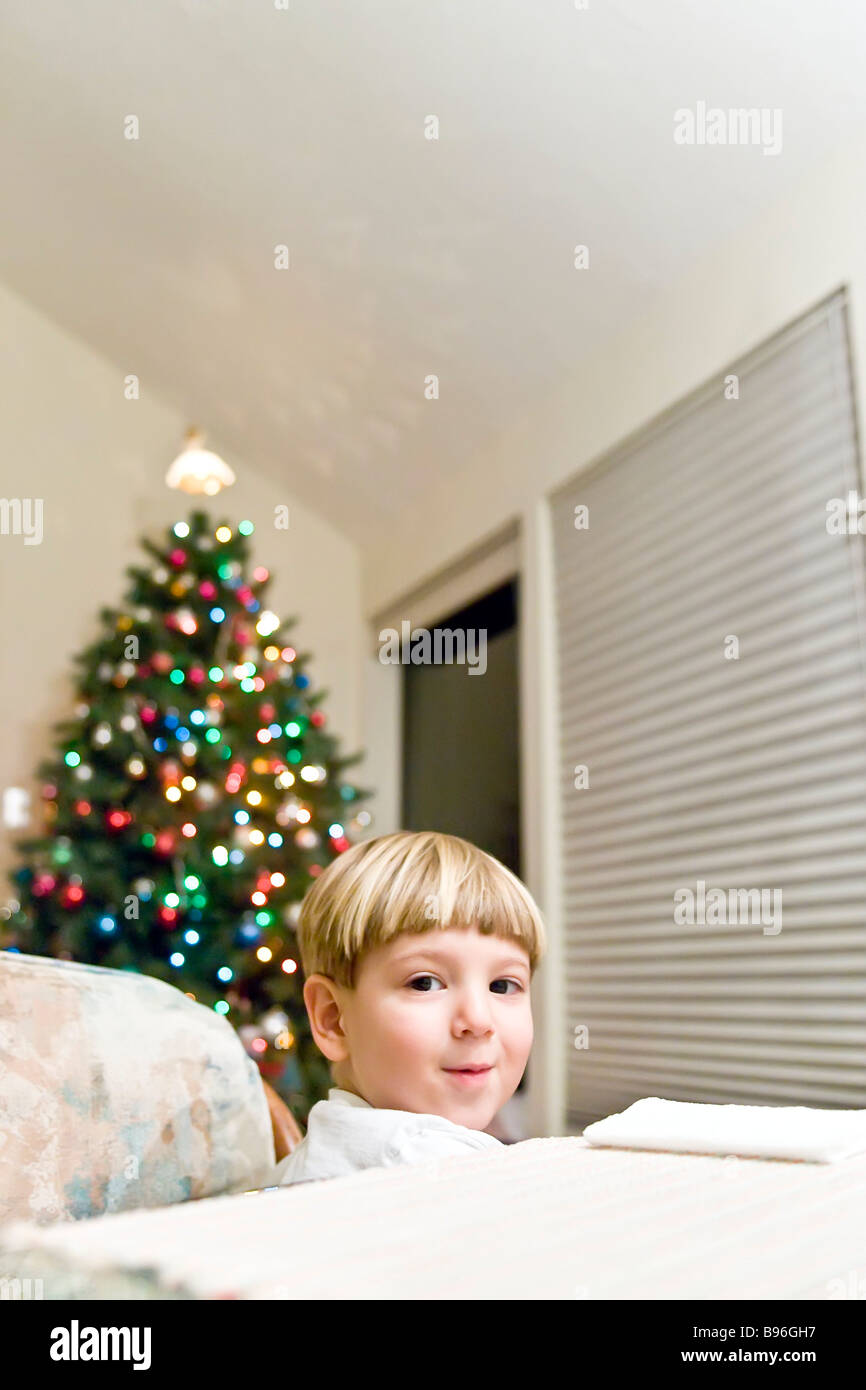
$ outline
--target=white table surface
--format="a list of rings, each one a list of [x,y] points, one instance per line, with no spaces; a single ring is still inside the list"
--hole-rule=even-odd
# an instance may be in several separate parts
[[[41,1227],[19,1222],[0,1228],[0,1267],[13,1274],[17,1251],[32,1271],[41,1251],[53,1271],[65,1265],[79,1278],[146,1277],[168,1297],[276,1299],[832,1299],[866,1295],[866,1154],[829,1164],[597,1148],[581,1138],[546,1138],[412,1167],[370,1169],[348,1177]]]

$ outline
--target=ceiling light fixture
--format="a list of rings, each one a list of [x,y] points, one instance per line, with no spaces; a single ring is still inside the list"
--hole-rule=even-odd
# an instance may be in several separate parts
[[[236,481],[235,474],[220,456],[204,448],[205,434],[192,426],[186,433],[186,443],[184,448],[171,464],[166,474],[165,481],[168,487],[194,494],[216,495],[222,488],[233,485]]]

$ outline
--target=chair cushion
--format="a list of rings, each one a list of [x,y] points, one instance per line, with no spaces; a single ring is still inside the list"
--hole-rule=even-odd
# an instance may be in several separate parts
[[[167,983],[136,973],[5,951],[0,953],[0,1219],[23,1218],[43,1223],[84,1218],[131,1208],[160,1206],[247,1189],[266,1181],[276,1160],[269,1111],[258,1069],[227,1020]]]

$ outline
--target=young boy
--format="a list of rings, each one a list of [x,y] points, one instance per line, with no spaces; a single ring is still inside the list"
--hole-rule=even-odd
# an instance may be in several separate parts
[[[315,1042],[331,1063],[332,1089],[310,1109],[305,1139],[277,1165],[273,1182],[278,1185],[336,1177],[373,1166],[390,1166],[502,1147],[500,1140],[484,1132],[521,1081],[533,1040],[529,982],[547,946],[541,913],[524,885],[498,860],[459,837],[433,832],[402,831],[357,844],[334,861],[307,892],[299,915],[297,933],[305,980],[303,994]]]

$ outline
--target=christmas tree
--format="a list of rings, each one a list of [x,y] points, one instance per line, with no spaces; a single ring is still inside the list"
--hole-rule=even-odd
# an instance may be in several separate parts
[[[167,980],[232,1022],[262,1073],[302,1122],[330,1085],[327,1064],[312,1039],[302,996],[302,976],[294,929],[301,900],[314,879],[362,833],[372,818],[357,805],[371,793],[341,780],[341,772],[363,756],[339,758],[320,706],[328,691],[313,691],[304,667],[309,654],[296,652],[285,635],[297,618],[282,622],[263,602],[270,575],[260,566],[248,573],[249,522],[214,526],[202,511],[170,528],[163,544],[141,541],[153,564],[126,569],[132,583],[122,608],[101,610],[102,635],[79,656],[75,718],[56,725],[56,755],[39,766],[44,832],[16,844],[23,863],[12,875],[17,894],[6,913],[5,948],[137,971]]]

